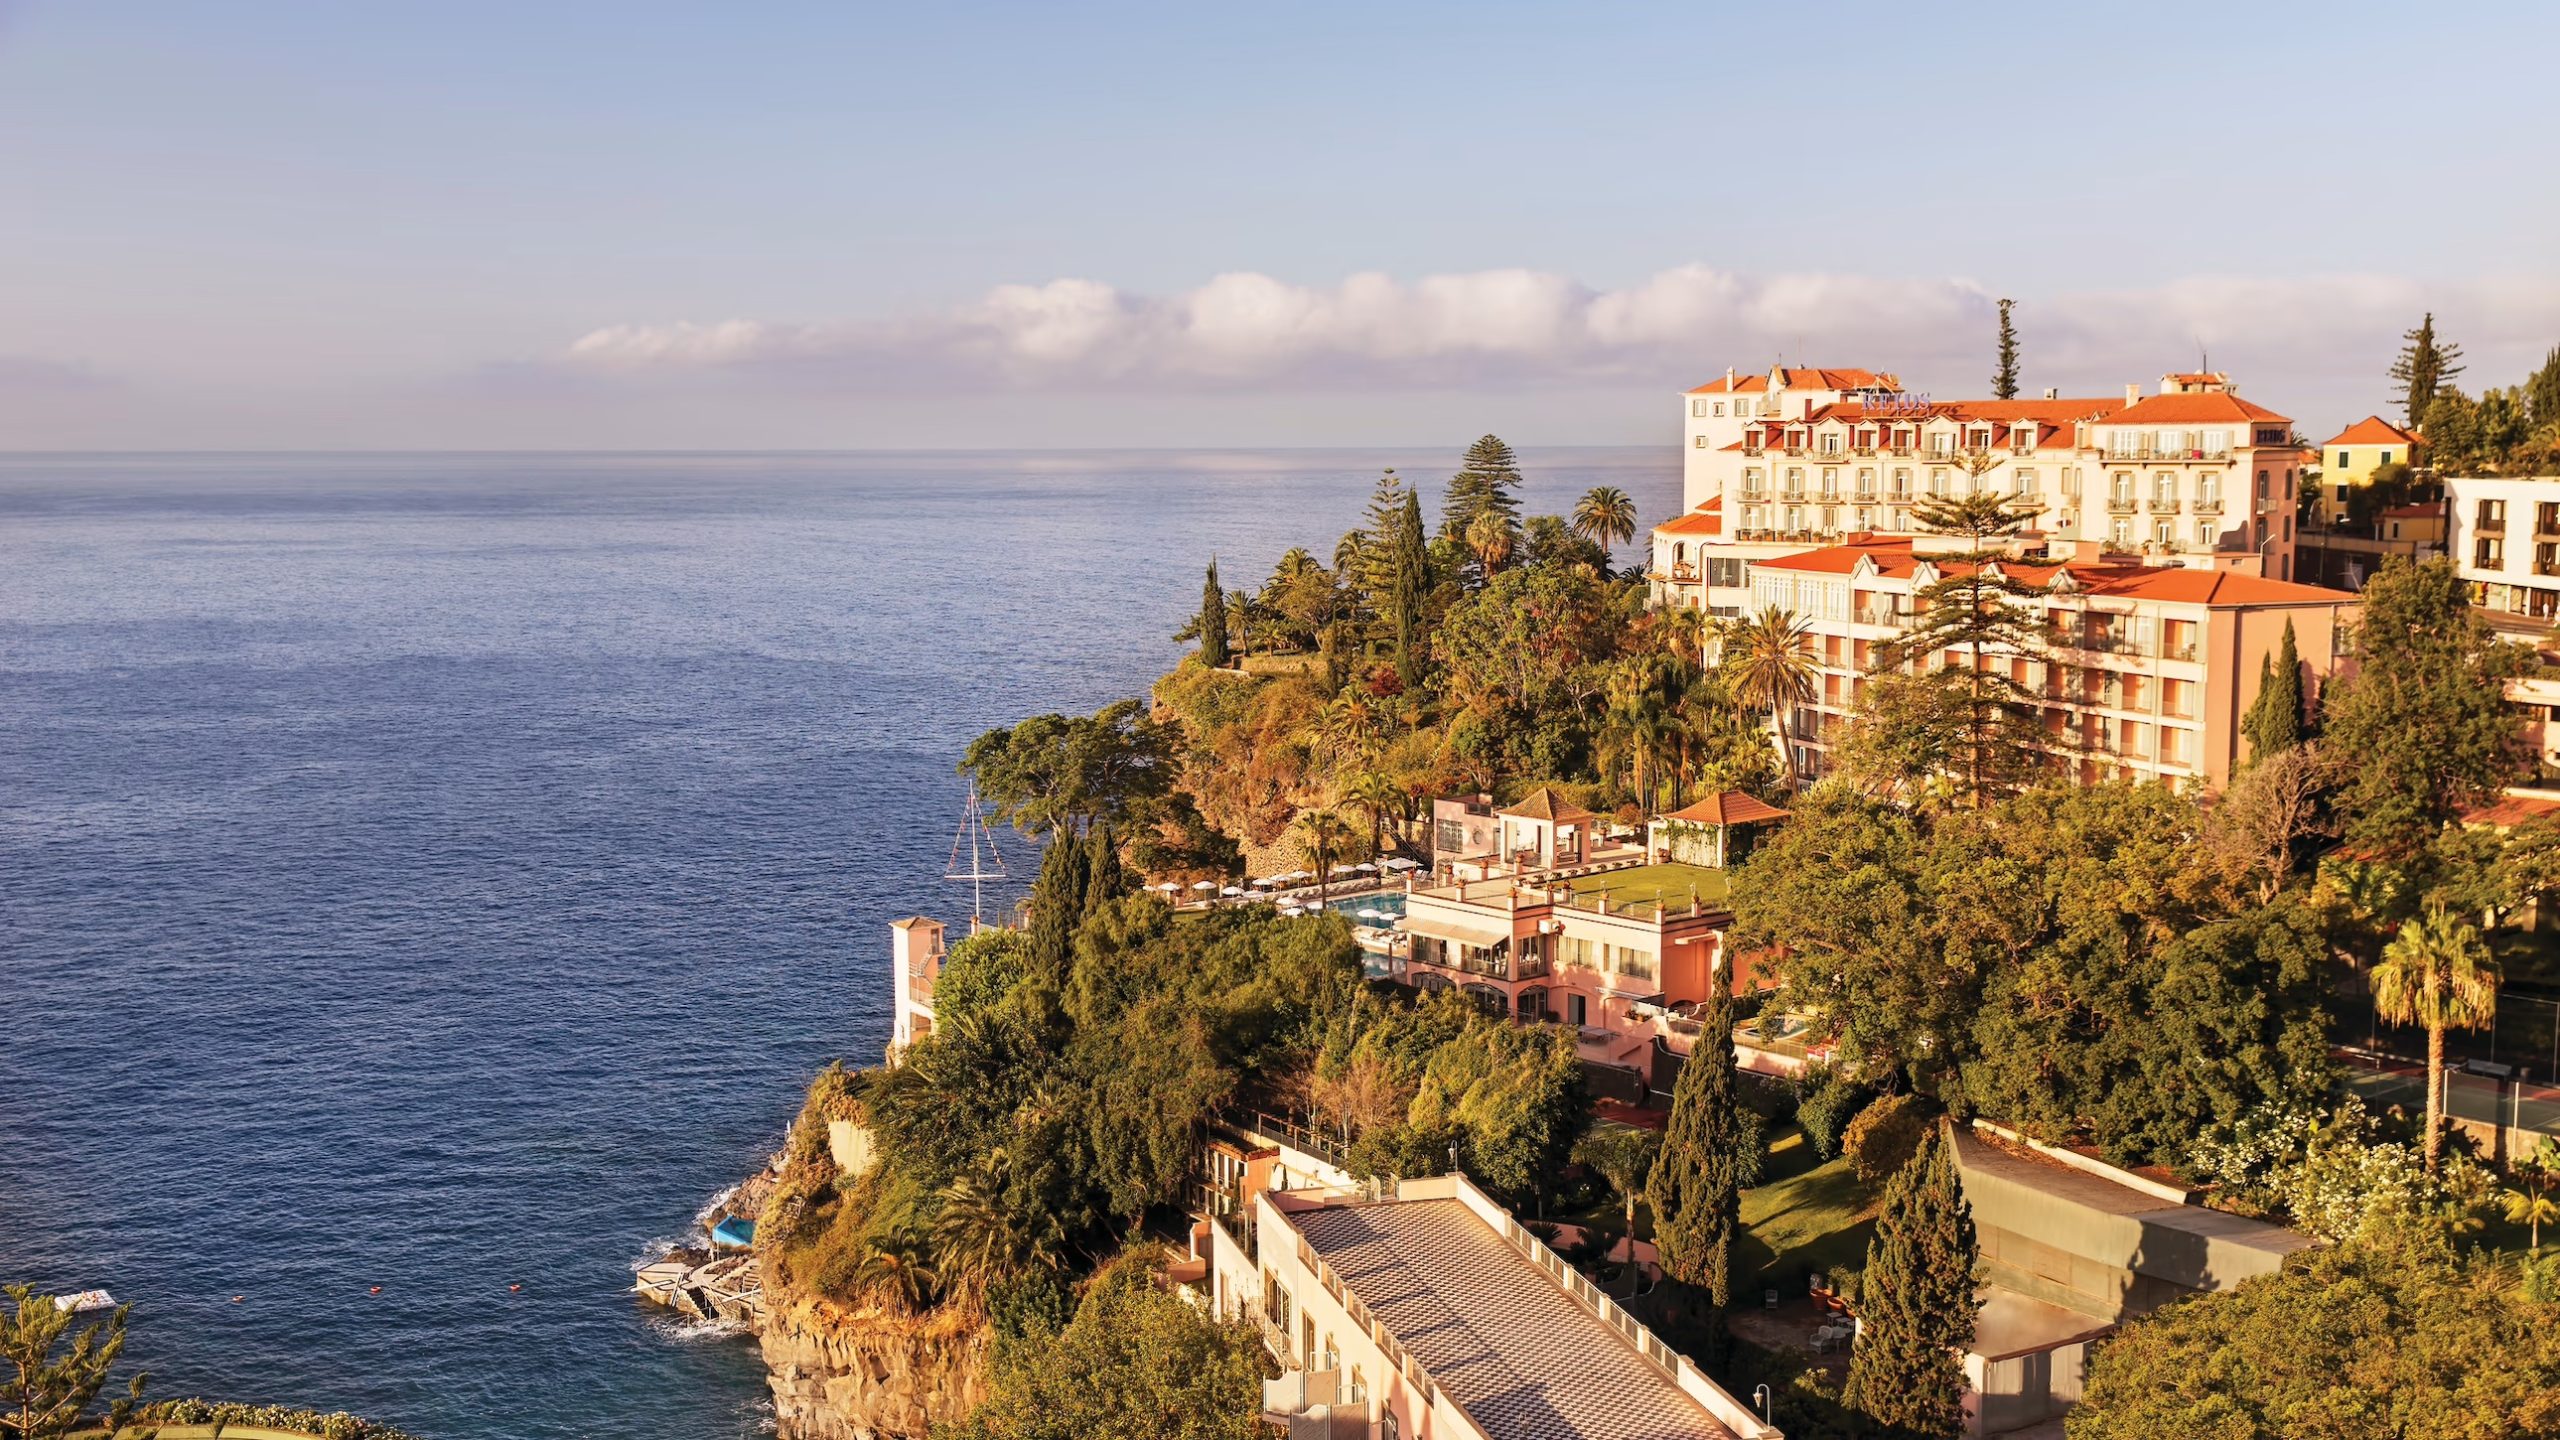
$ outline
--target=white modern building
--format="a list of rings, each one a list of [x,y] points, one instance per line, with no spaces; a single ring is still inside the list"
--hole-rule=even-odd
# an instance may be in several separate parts
[[[2462,578],[2470,584],[2473,602],[2506,628],[2544,630],[2560,620],[2560,474],[2534,477],[2451,477],[2444,482],[2450,519],[2448,549]]]

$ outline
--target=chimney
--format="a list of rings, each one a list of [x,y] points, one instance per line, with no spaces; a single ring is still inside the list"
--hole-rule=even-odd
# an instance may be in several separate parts
[[[1728,391],[1732,390],[1736,382],[1736,373],[1735,368],[1729,365],[1725,377]]]
[[[2140,386],[2136,383],[2127,383],[2124,388],[2125,403],[2128,407],[2140,401],[2141,397]]]
[[[2047,387],[2043,393],[2043,398],[2048,401],[2056,400],[2059,398],[2058,393],[2058,388],[2054,387]]]

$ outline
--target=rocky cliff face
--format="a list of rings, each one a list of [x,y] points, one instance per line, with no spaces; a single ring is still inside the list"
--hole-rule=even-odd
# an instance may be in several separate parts
[[[934,1423],[960,1420],[983,1399],[986,1334],[981,1328],[953,1324],[949,1316],[901,1317],[872,1312],[846,1316],[829,1305],[803,1303],[768,1314],[758,1336],[773,1393],[780,1440],[923,1440]]]

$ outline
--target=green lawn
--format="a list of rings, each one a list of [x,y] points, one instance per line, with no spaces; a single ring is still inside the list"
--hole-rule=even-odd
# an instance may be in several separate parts
[[[1595,897],[1604,896],[1611,910],[1638,908],[1648,911],[1662,904],[1684,909],[1693,897],[1711,907],[1723,907],[1729,897],[1729,885],[1724,871],[1677,863],[1661,863],[1602,873],[1558,882],[1571,888],[1576,905],[1588,905]]]
[[[1735,1256],[1737,1297],[1753,1289],[1774,1271],[1785,1270],[1789,1279],[1803,1272],[1863,1267],[1878,1199],[1857,1182],[1845,1156],[1821,1163],[1799,1129],[1789,1127],[1771,1147],[1766,1183],[1741,1196],[1741,1217],[1745,1232]]]

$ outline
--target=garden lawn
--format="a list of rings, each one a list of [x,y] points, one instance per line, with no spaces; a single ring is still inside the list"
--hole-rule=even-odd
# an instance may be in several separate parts
[[[1790,1126],[1771,1146],[1764,1184],[1742,1194],[1740,1208],[1744,1234],[1735,1252],[1735,1302],[1757,1303],[1756,1291],[1777,1279],[1782,1293],[1802,1294],[1803,1274],[1863,1268],[1879,1199],[1857,1181],[1845,1156],[1822,1163],[1799,1129]]]

